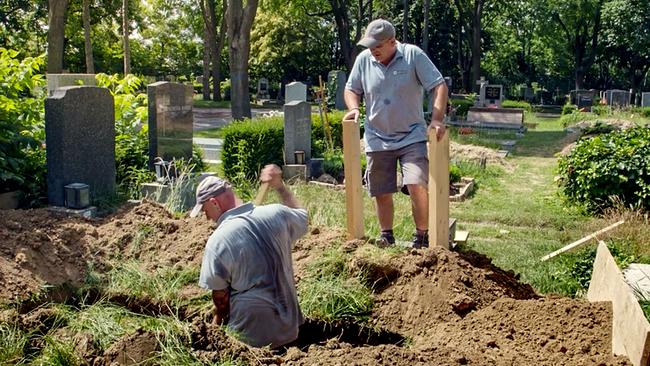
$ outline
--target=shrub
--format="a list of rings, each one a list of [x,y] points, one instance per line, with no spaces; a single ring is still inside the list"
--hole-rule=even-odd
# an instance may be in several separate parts
[[[565,104],[562,108],[562,115],[566,115],[571,114],[577,111],[578,109],[576,105],[570,104]]]
[[[279,165],[283,164],[283,148],[284,141],[282,117],[269,117],[258,119],[234,122],[223,129],[224,139],[222,157],[224,174],[234,185],[255,179],[264,165],[273,163]]]
[[[639,113],[642,117],[649,118],[650,118],[650,107],[635,107],[637,108],[633,108],[632,111],[634,113]]]
[[[449,101],[450,105],[456,109],[456,115],[459,116],[466,116],[470,107],[472,107],[474,104],[473,100],[466,98],[464,99],[450,99]]]
[[[599,212],[603,209],[612,205],[612,198],[616,198],[626,205],[638,206],[645,209],[650,208],[650,129],[639,127],[597,136],[592,138],[579,140],[575,147],[570,153],[559,160],[559,171],[560,177],[558,182],[562,191],[569,202],[583,206],[588,212]]]
[[[449,164],[449,177],[450,183],[454,183],[462,181],[461,180],[461,171],[459,167],[453,164]]]
[[[564,128],[566,127],[574,125],[580,122],[585,121],[591,120],[597,118],[597,116],[591,113],[583,112],[576,112],[564,115],[560,118],[560,122]]]
[[[609,114],[609,108],[610,107],[606,106],[595,105],[591,107],[591,112],[596,115],[600,116],[604,116]]]
[[[523,109],[528,112],[532,112],[532,107],[529,103],[524,101],[504,100],[502,103],[502,107],[505,108],[519,108]]]
[[[44,64],[44,55],[35,58],[29,57],[19,60],[19,52],[0,48],[0,193],[15,190],[22,190],[27,196],[29,200],[37,201],[45,195],[46,188],[45,153],[42,144],[45,140],[44,125],[44,96],[42,88],[45,84],[43,75],[38,73]]]

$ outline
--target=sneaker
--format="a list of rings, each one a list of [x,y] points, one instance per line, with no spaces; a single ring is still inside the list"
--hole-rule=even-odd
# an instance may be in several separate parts
[[[395,244],[395,239],[393,235],[392,234],[382,233],[379,238],[375,241],[376,245],[380,247],[387,247]]]
[[[429,247],[428,233],[423,234],[425,235],[420,235],[416,233],[413,238],[412,245],[412,247],[416,249],[427,248]]]

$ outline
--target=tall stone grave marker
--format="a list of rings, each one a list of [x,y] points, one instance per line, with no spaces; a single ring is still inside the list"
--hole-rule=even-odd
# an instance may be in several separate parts
[[[64,186],[73,183],[88,183],[91,200],[106,195],[113,195],[115,191],[116,170],[115,165],[115,131],[114,100],[108,89],[91,86],[70,86],[55,89],[52,96],[45,99],[45,130],[46,134],[47,186],[48,201],[51,205],[64,206]]]
[[[304,164],[311,159],[311,109],[309,103],[302,101],[292,101],[284,104],[284,161],[286,165],[297,164]],[[300,151],[304,152],[304,161],[296,161],[296,151]]]
[[[641,103],[641,107],[650,107],[650,92],[646,92],[642,93]]]
[[[166,161],[183,158],[187,160],[192,157],[193,120],[192,109],[193,90],[191,85],[187,85],[162,81],[147,85],[148,104],[149,148],[149,165],[152,170],[156,158],[159,157]]]
[[[52,96],[55,90],[62,87],[69,86],[77,86],[81,85],[92,86],[96,86],[95,74],[51,74],[49,73],[46,75],[48,96]]]
[[[330,97],[334,100],[334,108],[338,110],[345,110],[346,108],[344,97],[345,86],[347,81],[346,73],[341,70],[333,70],[328,73],[328,83],[335,81],[335,88],[334,95]]]
[[[294,101],[300,101],[305,102],[307,99],[306,85],[300,82],[293,82],[285,85],[285,99],[286,103]]]
[[[268,79],[264,78],[260,78],[258,81],[256,98],[259,100],[266,99],[270,99],[269,88],[269,84]]]

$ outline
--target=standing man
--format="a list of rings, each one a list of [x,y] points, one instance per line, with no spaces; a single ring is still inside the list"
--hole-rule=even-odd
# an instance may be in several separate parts
[[[254,347],[270,346],[274,348],[294,341],[298,336],[298,328],[303,322],[303,316],[299,308],[294,280],[291,253],[293,244],[308,231],[307,212],[283,183],[280,168],[275,165],[268,165],[261,171],[260,179],[278,192],[283,204],[274,204],[256,207],[251,203],[244,204],[234,193],[229,183],[212,175],[201,181],[196,190],[196,205],[189,216],[195,217],[203,211],[207,218],[217,222],[217,228],[208,240],[202,262],[199,285],[204,288],[212,290],[212,298],[216,309],[214,322],[226,325],[241,336],[242,341]]]
[[[438,141],[444,136],[445,130],[443,119],[447,102],[447,87],[441,74],[423,51],[414,45],[399,43],[395,38],[395,30],[391,22],[378,18],[368,25],[364,37],[358,44],[367,48],[356,59],[346,85],[345,100],[348,110],[344,118],[358,120],[360,102],[363,95],[365,101],[366,115],[364,138],[367,160],[366,179],[370,195],[376,199],[376,209],[381,231],[379,242],[384,245],[395,244],[393,233],[393,195],[397,190],[396,174],[398,161],[402,172],[403,182],[410,194],[416,231],[413,241],[414,248],[428,247],[428,192],[427,126],[423,111],[423,93],[430,90],[435,97],[431,122],[428,128],[435,130]]]

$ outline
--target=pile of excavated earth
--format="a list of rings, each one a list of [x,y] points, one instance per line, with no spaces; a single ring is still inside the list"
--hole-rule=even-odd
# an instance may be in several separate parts
[[[249,364],[328,365],[607,365],[629,365],[628,359],[613,356],[611,349],[611,305],[604,303],[590,303],[580,299],[540,296],[528,285],[519,282],[515,274],[495,267],[488,258],[473,252],[455,252],[442,249],[408,250],[393,256],[370,256],[370,244],[360,241],[345,242],[343,232],[313,226],[310,232],[294,246],[294,257],[296,282],[304,278],[308,265],[335,243],[340,243],[351,256],[350,268],[363,272],[374,286],[374,307],[368,324],[339,322],[327,323],[314,319],[307,320],[295,345],[283,350],[253,349],[241,343],[210,322],[205,314],[188,314],[182,319],[191,325],[190,346],[196,357],[207,362],[229,357]],[[46,285],[76,287],[81,286],[89,269],[106,272],[116,260],[136,259],[150,270],[163,266],[199,267],[206,241],[215,226],[205,220],[175,218],[159,205],[146,201],[140,204],[128,204],[109,217],[94,219],[61,216],[45,209],[1,211],[0,219],[0,302],[20,305],[0,312],[0,322],[16,321],[25,331],[52,326],[51,316],[46,307],[24,306]],[[156,334],[140,329],[119,339],[104,351],[96,350],[83,334],[74,335],[75,348],[85,363],[96,365],[125,364],[148,359],[160,348]],[[156,314],[156,308],[141,303],[129,310]],[[180,292],[193,296],[204,293],[195,283]],[[64,301],[66,296],[49,296],[48,301]],[[143,238],[138,236],[145,226],[150,234]]]

